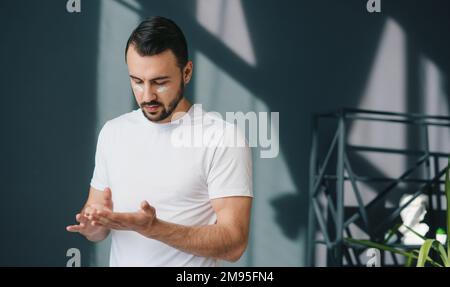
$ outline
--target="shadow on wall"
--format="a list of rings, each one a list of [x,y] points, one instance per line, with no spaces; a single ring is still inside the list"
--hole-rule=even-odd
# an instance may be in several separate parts
[[[288,238],[303,244],[301,238],[306,226],[307,194],[307,180],[310,142],[310,118],[313,113],[333,110],[343,107],[359,107],[375,62],[383,30],[388,19],[395,19],[404,30],[406,39],[406,106],[403,112],[424,112],[419,104],[425,101],[418,79],[420,72],[417,65],[419,53],[426,55],[438,65],[447,84],[449,64],[449,40],[443,38],[449,31],[449,3],[443,0],[431,3],[424,1],[409,1],[383,2],[383,14],[368,14],[360,0],[348,1],[239,1],[242,8],[254,51],[254,62],[246,50],[237,51],[197,23],[195,7],[202,1],[167,1],[157,4],[139,0],[143,8],[142,17],[161,15],[174,19],[186,32],[192,51],[200,51],[218,67],[266,105],[269,109],[280,113],[280,140],[282,152],[295,186],[295,192],[274,190],[270,202],[281,232]],[[357,158],[354,169],[363,172],[367,171],[375,175],[385,173],[363,158]],[[274,258],[267,257],[260,260],[248,259],[249,265],[270,265]],[[407,147],[415,147],[415,132],[407,131]],[[389,105],[388,100],[380,108],[387,110],[395,110],[399,107]],[[254,234],[252,240],[256,241],[268,234]],[[277,246],[277,242],[272,242],[273,250],[282,250],[284,246]],[[221,18],[226,8],[223,1],[217,1],[222,3]],[[261,253],[261,249],[254,247],[252,254]],[[256,216],[253,220],[253,225],[261,224]],[[331,140],[332,133],[330,128],[329,138],[324,138],[324,142]],[[255,190],[256,198],[260,195],[260,190]],[[448,83],[445,91],[448,98]],[[272,168],[273,173],[280,172]],[[321,146],[322,152],[327,147]]]
[[[279,130],[281,147],[290,176],[293,180],[295,190],[255,190],[255,200],[252,231],[253,233],[247,265],[303,265],[304,251],[292,252],[275,240],[267,241],[271,236],[257,231],[254,227],[266,224],[258,221],[261,214],[273,212],[265,209],[258,213],[258,198],[263,196],[262,192],[269,193],[269,208],[273,208],[275,227],[279,230],[268,230],[274,233],[282,233],[287,239],[300,245],[304,244],[307,218],[307,181],[310,139],[310,117],[313,112],[333,109],[343,106],[356,106],[372,63],[382,27],[385,20],[383,16],[369,16],[366,11],[360,8],[360,2],[354,1],[344,4],[333,1],[238,1],[243,8],[245,18],[254,50],[255,63],[244,57],[205,28],[198,24],[195,7],[202,1],[165,1],[157,4],[140,0],[143,18],[153,15],[167,16],[175,20],[185,32],[191,48],[191,55],[199,51],[213,63],[266,105],[272,111],[280,113],[280,126]],[[281,253],[298,258],[297,260],[277,258]],[[269,171],[275,175],[280,172],[275,166]],[[282,183],[267,183],[263,184],[275,186]],[[220,110],[220,106],[209,105],[216,110]],[[257,243],[266,239],[266,246]],[[209,95],[215,103],[215,95]],[[196,86],[204,84],[194,81]]]
[[[449,40],[442,35],[449,35],[449,1],[397,1],[393,3],[384,1],[382,15],[368,14],[361,0],[338,1],[326,0],[292,1],[251,1],[229,0],[240,4],[247,26],[253,49],[253,57],[246,50],[243,57],[235,47],[228,45],[198,23],[196,8],[200,1],[151,1],[135,0],[141,8],[137,11],[142,18],[154,15],[166,16],[176,21],[185,32],[193,55],[200,52],[272,111],[280,113],[280,147],[294,190],[278,189],[263,191],[255,190],[253,227],[266,224],[257,220],[265,213],[274,214],[275,229],[268,232],[279,233],[303,248],[307,219],[308,172],[310,140],[310,120],[312,114],[344,107],[358,107],[372,67],[382,31],[388,17],[395,19],[405,30],[408,48],[407,112],[420,112],[417,73],[414,63],[416,52],[424,53],[438,65],[447,83],[445,92],[448,98],[449,53]],[[98,1],[83,1],[83,14],[73,15],[65,12],[65,1],[39,1],[0,1],[0,22],[5,27],[3,36],[5,40],[0,49],[3,66],[1,91],[2,99],[2,130],[5,136],[2,142],[2,165],[1,222],[8,234],[0,240],[0,265],[65,265],[67,248],[80,247],[82,254],[90,254],[91,245],[80,237],[66,233],[64,228],[84,202],[93,167],[96,136],[96,80],[98,13]],[[305,252],[294,253],[254,227],[246,265],[302,265]],[[361,166],[354,166],[355,170],[369,169],[376,173],[384,173],[360,158]],[[200,84],[194,80],[187,91],[188,97],[195,100],[200,95],[193,95]],[[271,210],[261,209],[257,198],[268,198]],[[275,257],[277,253],[298,257],[298,261]],[[125,5],[123,9],[137,9],[124,0],[114,0]],[[274,166],[267,172],[276,174],[281,172]],[[275,186],[283,183],[271,182],[266,186]],[[330,141],[332,133],[330,128],[330,138],[323,138],[323,142]],[[83,257],[83,265],[90,259]],[[213,104],[215,95],[210,95]]]
[[[66,224],[76,222],[74,217],[86,199],[92,172],[96,139],[95,129],[96,113],[96,73],[98,1],[84,1],[81,14],[70,14],[66,12],[66,1],[44,1],[21,0],[17,1],[1,1],[0,6],[0,22],[2,29],[1,61],[2,69],[0,92],[2,118],[0,220],[2,231],[0,242],[0,266],[66,266],[68,248],[77,247],[81,253],[81,265],[88,265],[92,247],[85,239],[78,235],[69,234],[65,229]]]

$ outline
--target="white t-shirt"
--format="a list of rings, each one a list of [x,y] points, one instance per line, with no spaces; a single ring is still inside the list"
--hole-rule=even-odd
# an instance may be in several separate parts
[[[95,167],[91,183],[91,187],[100,190],[110,186],[115,212],[134,212],[138,210],[142,201],[147,200],[156,210],[157,218],[170,222],[190,226],[207,225],[216,223],[216,215],[210,203],[211,199],[232,196],[252,196],[252,172],[251,151],[242,133],[237,129],[237,138],[235,131],[236,125],[228,123],[216,115],[205,112],[199,104],[194,104],[186,114],[174,121],[162,124],[150,122],[139,109],[135,110],[107,122],[103,127],[99,135],[95,159]],[[110,266],[217,266],[216,259],[201,257],[186,253],[156,240],[151,239],[132,231],[112,231],[112,241],[110,259]],[[231,144],[238,143],[238,147]]]

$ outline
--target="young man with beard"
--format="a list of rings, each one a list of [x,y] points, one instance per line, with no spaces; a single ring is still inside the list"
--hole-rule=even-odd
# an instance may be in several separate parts
[[[188,58],[188,50],[185,38],[179,27],[171,20],[161,17],[155,17],[141,23],[132,33],[126,45],[126,61],[133,93],[140,108],[109,121],[104,125],[99,135],[95,159],[95,166],[87,202],[76,218],[77,224],[68,226],[67,231],[79,233],[94,242],[104,240],[111,232],[112,240],[109,266],[217,266],[217,260],[237,261],[247,247],[252,197],[252,171],[251,152],[243,136],[239,134],[238,139],[246,143],[242,146],[233,145],[235,125],[227,123],[204,112],[198,104],[191,104],[183,95],[184,88],[192,78],[193,64]],[[203,122],[205,116],[211,124],[208,129],[217,135],[216,139],[198,147],[174,146],[172,134],[178,129],[190,127]],[[204,134],[196,135],[205,138]]]

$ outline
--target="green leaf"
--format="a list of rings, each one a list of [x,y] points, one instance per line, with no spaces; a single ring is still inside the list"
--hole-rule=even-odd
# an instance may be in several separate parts
[[[449,262],[448,258],[447,253],[445,250],[445,249],[441,243],[437,241],[436,241],[432,244],[432,248],[437,251],[439,255],[444,265],[444,266],[449,267]],[[417,236],[424,240],[427,240],[427,238],[421,235],[411,228],[405,225],[404,225],[406,228],[412,232]]]
[[[411,257],[413,259],[418,259],[419,255],[418,257],[419,252],[418,250],[406,251],[399,249],[386,245],[378,243],[368,240],[361,239],[345,238],[345,241],[351,244],[354,244],[369,247],[402,255],[406,257],[407,259]],[[434,266],[438,267],[442,267],[442,265],[436,262],[429,257],[428,256],[424,259]]]
[[[406,258],[405,267],[411,267],[414,259],[411,255],[411,257],[408,257]]]
[[[401,223],[397,223],[395,226],[388,231],[388,234],[383,243],[387,243],[391,237],[395,235],[395,234],[402,225]]]
[[[419,256],[416,267],[424,267],[428,257],[429,252],[435,240],[433,239],[427,239],[423,245],[421,247],[419,252]]]
[[[448,260],[447,254],[444,247],[441,243],[436,240],[434,245],[436,245],[438,246],[434,248],[437,250],[440,257],[445,267],[450,267],[450,262]]]
[[[410,252],[409,252],[389,246],[378,243],[368,240],[360,239],[362,240],[350,238],[345,238],[346,241],[353,244],[361,245],[378,249],[402,255],[406,257],[412,257],[417,258],[417,256]]]

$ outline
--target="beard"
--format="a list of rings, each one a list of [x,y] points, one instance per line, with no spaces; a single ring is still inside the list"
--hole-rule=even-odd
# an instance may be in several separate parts
[[[158,122],[163,120],[167,118],[171,115],[172,115],[177,106],[182,99],[183,98],[184,88],[184,82],[182,81],[176,95],[175,99],[171,101],[167,107],[167,108],[161,103],[154,101],[148,102],[144,102],[140,104],[141,109],[145,117],[149,120],[153,122]],[[149,106],[152,105],[156,105],[160,106],[162,110],[159,113],[158,111],[153,113],[149,112],[144,109],[145,106]]]

